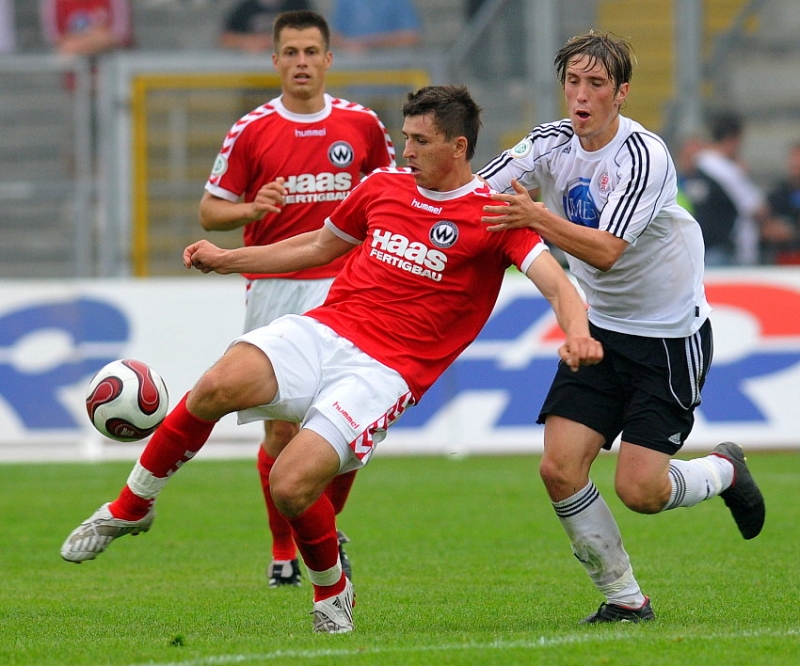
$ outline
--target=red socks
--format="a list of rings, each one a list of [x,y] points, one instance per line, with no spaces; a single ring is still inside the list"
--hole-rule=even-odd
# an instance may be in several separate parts
[[[299,516],[288,520],[292,528],[294,539],[308,569],[315,572],[324,572],[334,567],[339,557],[334,508],[330,501],[324,493],[309,509]],[[338,581],[330,585],[314,585],[314,600],[318,601],[336,595],[343,591],[346,579],[343,573]]]
[[[140,473],[144,470],[157,480],[165,479],[170,476],[195,455],[206,442],[216,423],[200,419],[189,412],[186,407],[187,394],[167,416],[162,424],[151,437],[134,469]],[[122,490],[117,500],[111,503],[110,510],[115,517],[127,520],[138,520],[144,517],[154,501],[158,490],[147,498],[138,496],[126,485]],[[160,486],[156,482],[153,487]]]
[[[199,451],[208,439],[216,423],[200,419],[189,412],[186,407],[187,393],[167,417],[149,441],[140,458],[141,465],[155,476],[161,478],[170,476]]]
[[[333,505],[335,513],[338,515],[343,509],[355,479],[356,470],[336,476],[324,491],[327,496]]]
[[[297,553],[290,524],[283,515],[279,512],[272,499],[269,484],[269,476],[275,460],[261,447],[259,447],[257,467],[259,472],[263,494],[267,510],[269,524],[273,539],[272,550],[272,557],[276,560],[291,560],[297,558]]]
[[[122,490],[117,500],[111,503],[109,509],[114,517],[124,520],[134,521],[139,520],[146,515],[155,501],[155,499],[148,499],[139,497],[132,492],[126,484]]]

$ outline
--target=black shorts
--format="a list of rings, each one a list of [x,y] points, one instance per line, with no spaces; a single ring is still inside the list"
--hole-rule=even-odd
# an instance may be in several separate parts
[[[574,373],[561,361],[537,422],[543,424],[548,415],[557,415],[582,424],[602,434],[605,439],[604,448],[609,449],[619,434],[625,441],[672,455],[679,450],[690,433],[694,422],[694,410],[701,400],[700,394],[713,356],[713,336],[710,322],[708,319],[695,334],[685,338],[650,338],[609,331],[590,324],[591,335],[603,344],[604,358],[598,365],[582,367]]]

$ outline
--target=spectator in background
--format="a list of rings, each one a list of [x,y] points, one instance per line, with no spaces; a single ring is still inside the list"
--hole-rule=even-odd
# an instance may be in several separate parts
[[[409,47],[419,44],[421,40],[422,25],[418,14],[411,0],[335,0],[333,9],[332,24],[334,35],[334,44],[346,50],[355,51]]]
[[[223,48],[236,49],[253,53],[265,52],[273,48],[273,37],[272,33],[273,23],[278,14],[286,11],[303,10],[312,10],[311,3],[307,0],[243,0],[235,5],[226,16],[219,39],[219,46]]]
[[[128,0],[40,0],[40,21],[45,40],[58,54],[92,56],[122,48],[127,48],[133,46],[132,9]]]
[[[0,0],[0,54],[7,53],[13,53],[16,49],[16,33],[14,7],[13,0]]]
[[[474,18],[485,2],[485,0],[466,0],[466,14],[468,19]]]
[[[786,224],[789,230],[789,237],[782,241],[764,243],[765,261],[769,263],[786,264],[800,264],[800,141],[796,141],[789,148],[786,165],[786,176],[775,185],[768,195],[768,202],[774,214]]]
[[[702,229],[705,246],[705,262],[707,266],[752,265],[759,262],[761,240],[775,242],[786,237],[786,226],[772,216],[763,193],[750,177],[740,162],[740,153],[744,131],[743,122],[736,113],[723,112],[712,116],[709,126],[711,141],[707,147],[699,151],[696,157],[696,172],[684,183],[684,191],[692,203],[694,214]]]
[[[697,134],[689,134],[680,141],[677,153],[675,157],[675,162],[677,177],[678,193],[677,197],[678,203],[691,213],[694,213],[694,205],[685,190],[686,185],[689,180],[696,176],[697,172],[696,159],[698,153],[706,147],[707,143],[704,137]]]

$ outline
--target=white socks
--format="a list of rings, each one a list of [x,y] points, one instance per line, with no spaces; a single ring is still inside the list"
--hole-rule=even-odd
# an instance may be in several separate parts
[[[341,561],[339,558],[336,565],[325,571],[315,571],[307,568],[308,577],[311,583],[318,586],[330,586],[338,583],[342,575]]]
[[[596,588],[605,595],[609,603],[635,608],[640,608],[646,600],[634,576],[628,555],[624,548],[618,527],[607,505],[593,483],[589,482],[584,488],[565,500],[553,503],[554,509],[570,540],[574,555],[583,565]],[[681,506],[688,507],[718,495],[733,483],[733,466],[728,460],[715,454],[687,461],[681,460],[670,460],[669,475],[672,487],[670,498],[663,511]]]
[[[160,478],[156,477],[148,470],[142,466],[138,459],[132,469],[127,480],[127,485],[133,493],[139,497],[146,499],[155,499],[168,481],[169,477]]]
[[[679,507],[690,507],[717,495],[730,486],[733,480],[733,465],[723,457],[714,455],[709,455],[704,457],[690,460],[671,460],[669,466],[669,475],[672,486],[670,498],[662,511],[673,509]]]
[[[624,548],[618,527],[607,505],[592,482],[590,480],[586,487],[567,499],[552,504],[571,542],[573,554],[583,565],[592,581],[600,592],[604,594],[609,603],[637,608],[644,604],[645,598],[634,577],[628,555]]]

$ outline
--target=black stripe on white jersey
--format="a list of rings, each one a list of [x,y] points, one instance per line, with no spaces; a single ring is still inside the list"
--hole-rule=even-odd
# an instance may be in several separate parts
[[[631,157],[631,177],[624,195],[613,212],[608,231],[617,237],[622,238],[638,206],[646,187],[650,174],[650,156],[646,145],[639,133],[632,133],[623,145],[623,149],[627,149]]]
[[[569,121],[565,120],[555,123],[550,123],[536,126],[521,140],[528,140],[534,143],[539,139],[554,137],[558,138],[563,136],[563,139],[548,152],[542,155],[543,156],[569,143],[574,133]],[[510,154],[508,149],[494,158],[478,171],[478,175],[484,178],[489,179],[505,168],[507,164],[515,159]],[[510,184],[503,192],[513,191],[512,186]]]

